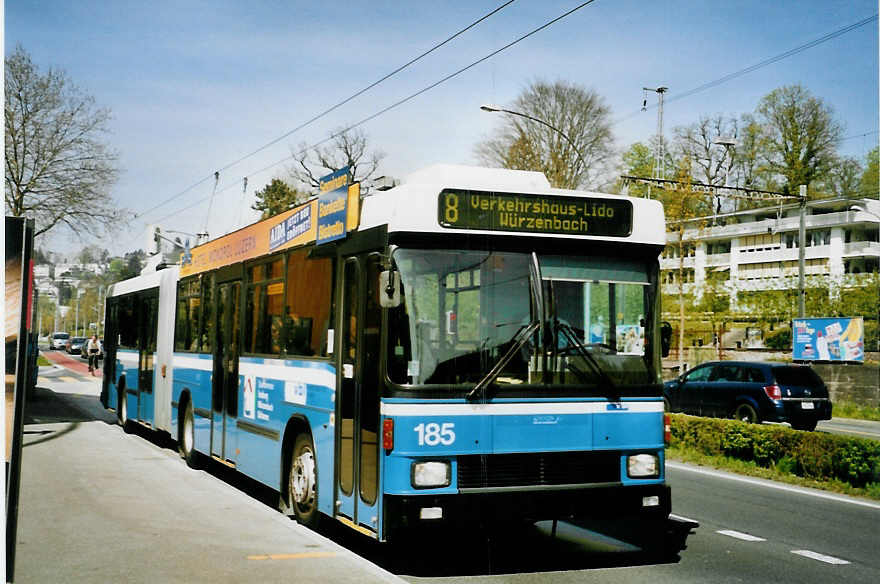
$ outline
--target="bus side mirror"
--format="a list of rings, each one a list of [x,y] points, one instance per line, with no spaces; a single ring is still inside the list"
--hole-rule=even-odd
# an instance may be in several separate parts
[[[660,330],[661,350],[662,357],[667,357],[670,352],[672,333],[672,327],[669,323],[664,321],[661,324]]]
[[[379,302],[381,307],[386,308],[393,308],[401,305],[401,285],[399,272],[386,270],[380,273],[379,278]]]

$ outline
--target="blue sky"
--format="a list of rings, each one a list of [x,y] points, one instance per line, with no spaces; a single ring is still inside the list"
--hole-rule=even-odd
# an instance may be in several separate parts
[[[123,172],[111,195],[120,205],[136,213],[149,209],[280,136],[360,90],[502,4],[504,0],[478,1],[389,2],[380,0],[338,2],[252,1],[176,2],[21,1],[5,2],[5,51],[21,44],[39,67],[63,68],[74,82],[114,113],[109,141],[119,152]],[[693,123],[703,114],[737,115],[753,111],[760,98],[779,86],[800,83],[831,106],[845,129],[841,153],[861,158],[878,143],[878,21],[716,87],[676,100],[676,95],[745,68],[877,13],[875,0],[780,1],[599,0],[434,89],[362,126],[373,145],[386,153],[380,171],[397,177],[434,163],[476,164],[473,145],[489,136],[503,118],[479,111],[480,103],[510,104],[530,81],[562,79],[597,90],[611,107],[618,150],[656,132],[656,109],[640,112],[644,86],[670,88],[664,118],[667,137],[675,126]],[[285,163],[263,170],[289,156],[292,148],[324,140],[335,129],[357,122],[484,56],[577,6],[581,2],[517,0],[457,39],[358,98],[276,144],[222,172],[218,192],[208,215],[213,178],[133,222],[106,245],[115,254],[146,246],[146,225],[158,222],[166,229],[194,232],[207,226],[213,238],[254,220],[253,192],[285,172]],[[248,176],[248,190],[243,196],[241,178]]]

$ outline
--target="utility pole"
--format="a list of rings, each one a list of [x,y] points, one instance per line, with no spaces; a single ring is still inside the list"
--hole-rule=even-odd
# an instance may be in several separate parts
[[[799,273],[798,280],[798,318],[805,318],[805,248],[806,244],[805,227],[805,216],[807,197],[807,185],[800,185],[799,190],[799,238],[798,269]]]
[[[655,88],[642,87],[645,92],[650,91],[656,92],[658,96],[657,140],[657,146],[655,152],[655,156],[652,179],[665,179],[665,161],[663,131],[663,114],[664,94],[668,91],[668,87],[662,86]],[[646,108],[646,98],[643,102],[643,112]]]

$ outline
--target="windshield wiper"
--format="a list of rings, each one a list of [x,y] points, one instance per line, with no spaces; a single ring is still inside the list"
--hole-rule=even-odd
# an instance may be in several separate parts
[[[478,395],[484,392],[485,388],[496,379],[503,369],[539,328],[545,325],[544,310],[544,304],[540,266],[536,253],[532,252],[529,266],[530,280],[530,296],[536,308],[536,315],[529,324],[519,328],[512,338],[512,345],[496,364],[492,368],[474,387],[465,397],[466,400],[472,400]]]
[[[481,393],[500,374],[503,369],[524,345],[541,324],[537,322],[532,322],[531,324],[520,327],[512,339],[513,343],[509,349],[493,367],[474,387],[465,397],[466,400],[472,400],[477,395]]]
[[[602,382],[608,386],[610,390],[608,394],[609,401],[619,401],[620,397],[620,393],[616,385],[600,364],[590,353],[574,332],[569,324],[557,320],[555,324],[558,330],[562,331],[563,335],[571,346],[575,347],[579,355],[583,357],[586,362],[590,364]],[[586,381],[585,372],[569,364],[569,367],[579,375],[583,381]]]

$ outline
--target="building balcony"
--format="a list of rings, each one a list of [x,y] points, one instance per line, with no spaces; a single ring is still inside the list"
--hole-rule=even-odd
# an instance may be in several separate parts
[[[880,243],[873,241],[859,241],[844,244],[843,251],[843,257],[857,257],[866,256],[875,257],[880,256]]]
[[[660,270],[676,270],[680,267],[680,262],[679,258],[660,258]],[[695,257],[684,257],[683,267],[693,269],[695,266]]]
[[[800,219],[797,215],[777,219],[767,219],[759,221],[738,223],[721,226],[688,227],[682,235],[684,241],[693,241],[722,239],[771,233],[798,231]],[[861,223],[875,223],[879,222],[871,215],[852,211],[841,211],[818,215],[806,215],[805,224],[807,230],[822,228],[849,226]],[[667,235],[667,242],[671,244],[678,242],[678,235],[670,231]]]

